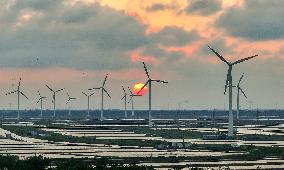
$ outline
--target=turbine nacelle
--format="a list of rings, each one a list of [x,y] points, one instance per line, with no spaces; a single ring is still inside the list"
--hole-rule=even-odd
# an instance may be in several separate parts
[[[123,97],[120,99],[123,100],[125,98],[126,99],[127,94],[125,90],[124,86],[122,86],[123,92]]]
[[[66,104],[70,103],[71,100],[76,100],[78,98],[72,97],[70,96],[68,92],[67,95],[68,99],[66,103]]]
[[[27,99],[29,98],[20,90],[21,82],[21,77],[18,84],[17,90],[10,92],[5,94],[6,96],[12,94],[17,93],[22,95],[23,96]]]
[[[221,55],[211,47],[208,44],[208,47],[218,58],[224,62],[229,66],[227,74],[227,78],[226,81],[224,94],[226,94],[227,88],[229,81],[231,81],[232,77],[232,67],[235,65],[243,62],[249,60],[258,56],[257,54],[252,56],[237,60],[238,61],[233,62],[229,62]],[[241,82],[242,77],[240,80]]]
[[[108,96],[110,98],[112,97],[110,95],[104,87],[106,83],[106,81],[108,77],[109,74],[108,73],[105,77],[105,78],[101,87],[91,88],[87,90],[102,90],[104,94],[104,91]]]
[[[244,73],[242,73],[242,75],[239,80],[237,86],[233,86],[231,87],[237,88],[240,92],[241,90],[241,92],[246,99],[247,99],[247,96],[244,91],[240,86],[240,84],[244,76]]]
[[[96,93],[93,93],[89,94],[89,95],[84,92],[81,93],[83,94],[87,97],[90,97],[94,95]]]

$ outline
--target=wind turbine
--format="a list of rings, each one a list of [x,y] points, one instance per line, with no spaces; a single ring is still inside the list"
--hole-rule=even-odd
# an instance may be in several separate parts
[[[9,94],[17,93],[17,97],[18,107],[18,113],[17,118],[19,121],[20,117],[20,94],[26,98],[27,99],[29,98],[20,90],[21,84],[21,77],[18,83],[17,90],[7,93],[6,95],[11,95]]]
[[[73,100],[76,100],[78,98],[72,97],[70,96],[68,92],[67,91],[67,96],[68,98],[66,104],[69,104],[68,108],[69,106],[69,109],[68,116],[71,117],[70,102]]]
[[[134,113],[134,99],[133,98],[137,96],[143,96],[141,95],[134,95],[131,90],[129,86],[128,87],[130,93],[129,97],[130,95],[130,101],[129,99],[128,104],[131,100],[132,112],[132,116],[133,118],[135,114]]]
[[[124,106],[125,118],[127,118],[127,94],[123,86],[122,85],[123,92],[123,96],[121,100],[124,100]]]
[[[87,90],[95,90],[93,89],[101,90],[101,111],[100,120],[103,121],[104,119],[104,114],[103,116],[104,108],[104,93],[106,93],[110,99],[111,97],[110,95],[105,88],[105,84],[108,76],[108,73],[105,78],[101,87],[93,88]]]
[[[237,120],[239,120],[239,116],[240,104],[240,91],[247,100],[247,97],[243,90],[240,86],[240,84],[244,76],[244,73],[243,73],[239,80],[239,81],[237,85],[238,86],[232,86],[237,88]]]
[[[148,80],[140,90],[139,90],[137,94],[139,94],[147,85],[148,83],[149,89],[149,113],[148,115],[149,119],[148,117],[149,121],[149,125],[151,128],[153,123],[152,122],[151,107],[151,97],[152,93],[151,90],[152,82],[164,83],[168,83],[168,82],[161,80],[157,80],[151,79],[147,69],[145,63],[143,62],[144,69],[146,74],[148,78]]]
[[[238,60],[234,62],[229,62],[222,56],[212,48],[208,45],[209,49],[221,60],[227,64],[228,65],[227,80],[226,78],[225,90],[224,94],[225,94],[227,90],[227,86],[229,86],[229,122],[228,133],[228,137],[233,137],[233,130],[234,132],[233,125],[233,119],[232,102],[232,70],[233,66],[243,62],[247,60],[249,60],[253,58],[258,56],[259,55],[255,55]]]
[[[38,104],[40,101],[41,111],[40,117],[44,116],[43,115],[43,108],[42,110],[43,106],[43,99],[46,99],[46,97],[42,96],[38,90],[38,92],[39,98],[37,102]]]
[[[88,95],[84,92],[81,93],[84,94],[87,98],[88,104],[87,117],[90,117],[90,97],[94,95],[96,93],[92,93]]]
[[[53,102],[54,112],[53,117],[57,116],[56,115],[56,94],[59,93],[59,92],[64,90],[64,88],[58,90],[54,90],[52,89],[47,85],[45,86],[51,91],[53,95],[52,94]]]

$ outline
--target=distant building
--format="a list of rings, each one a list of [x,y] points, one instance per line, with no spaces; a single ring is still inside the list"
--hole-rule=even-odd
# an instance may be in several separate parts
[[[172,142],[171,144],[171,148],[176,149],[189,149],[192,145],[192,143],[190,142]]]
[[[202,139],[205,140],[221,140],[226,139],[226,135],[222,134],[219,134],[215,135],[203,135]]]
[[[6,132],[6,139],[12,139],[12,135],[11,134],[7,134]]]

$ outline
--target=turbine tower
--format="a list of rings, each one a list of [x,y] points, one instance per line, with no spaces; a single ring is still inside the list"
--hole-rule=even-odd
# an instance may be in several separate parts
[[[147,77],[148,77],[148,80],[140,90],[139,90],[137,94],[139,94],[147,85],[148,83],[149,89],[149,112],[148,117],[149,121],[149,125],[151,128],[153,124],[152,121],[151,108],[152,110],[151,105],[152,103],[151,102],[152,90],[151,92],[152,88],[151,90],[152,86],[151,88],[152,84],[152,82],[164,83],[168,83],[168,82],[161,80],[159,80],[151,79],[147,69],[145,63],[143,62],[144,69]]]
[[[11,95],[9,94],[17,93],[18,111],[17,119],[19,120],[20,118],[20,95],[24,96],[27,100],[29,98],[22,92],[20,88],[21,86],[21,77],[18,83],[17,90],[7,93],[6,95]]]
[[[87,97],[88,107],[87,113],[87,117],[90,117],[90,97],[94,95],[96,93],[92,93],[88,95],[84,92],[81,93],[83,94]]]
[[[222,56],[212,48],[208,45],[209,49],[221,60],[227,64],[228,65],[227,80],[226,78],[225,90],[224,94],[225,94],[227,90],[227,86],[229,86],[229,122],[228,133],[228,137],[233,137],[234,130],[233,125],[234,127],[233,120],[232,102],[232,70],[233,66],[243,62],[247,60],[249,60],[259,55],[256,55],[252,56],[241,59],[234,62],[229,62]]]
[[[41,111],[40,117],[42,118],[43,114],[43,99],[46,99],[46,97],[41,95],[39,91],[38,92],[39,98],[37,102],[38,104],[40,101]]]
[[[124,108],[125,116],[123,117],[127,118],[127,94],[123,86],[122,85],[123,92],[123,96],[121,100],[124,100]]]
[[[110,95],[105,88],[105,84],[108,77],[108,73],[105,78],[101,87],[93,88],[87,90],[95,90],[93,89],[101,90],[101,111],[100,120],[103,121],[104,119],[104,114],[103,116],[104,108],[104,93],[106,93],[110,99],[111,97]]]
[[[69,104],[68,108],[69,106],[68,116],[71,117],[70,103],[72,100],[76,100],[78,98],[72,97],[70,96],[68,92],[67,93],[67,98],[68,96],[66,104]]]
[[[237,88],[237,120],[239,120],[239,116],[240,104],[240,91],[247,100],[247,97],[245,93],[241,87],[240,88],[240,84],[244,76],[244,73],[243,73],[239,80],[238,84],[236,85],[238,86],[232,86],[236,88]]]
[[[131,90],[129,86],[128,85],[128,89],[130,93],[129,97],[130,95],[130,100],[127,102],[130,103],[131,101],[132,111],[132,117],[136,116],[135,115],[134,110],[134,99],[133,98],[137,96],[143,96],[141,95],[134,95]]]
[[[52,89],[47,85],[45,86],[51,91],[53,95],[52,96],[53,100],[52,103],[53,101],[53,105],[54,111],[53,116],[55,119],[56,113],[56,94],[64,90],[64,88],[58,90],[54,90]]]

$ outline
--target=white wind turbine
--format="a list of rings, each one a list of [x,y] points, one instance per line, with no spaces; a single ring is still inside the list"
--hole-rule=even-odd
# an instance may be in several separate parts
[[[70,96],[68,92],[67,93],[67,98],[68,96],[66,104],[69,104],[68,107],[69,112],[68,110],[68,116],[71,117],[71,113],[70,104],[72,100],[76,100],[78,98],[72,97]]]
[[[87,114],[88,119],[90,116],[90,97],[94,95],[96,93],[92,93],[88,95],[84,92],[81,93],[84,94],[87,98],[87,103],[88,101],[87,106],[88,107]]]
[[[143,62],[144,69],[146,74],[148,78],[147,82],[144,85],[139,91],[137,94],[139,94],[148,84],[149,90],[149,112],[148,117],[149,121],[149,125],[151,128],[153,124],[152,120],[151,109],[151,103],[152,105],[151,100],[152,91],[151,87],[152,89],[151,85],[152,87],[152,82],[164,83],[168,83],[168,82],[161,80],[157,80],[151,79],[147,69],[145,63]]]
[[[125,116],[123,117],[127,118],[127,94],[123,86],[122,85],[123,92],[123,96],[121,100],[124,100],[124,108]]]
[[[239,116],[240,106],[240,91],[247,100],[247,97],[245,93],[241,87],[240,88],[240,84],[244,76],[244,73],[243,73],[239,80],[238,84],[236,85],[238,86],[232,86],[237,88],[237,120],[239,120]]]
[[[17,93],[17,100],[18,104],[17,102],[18,108],[18,113],[17,117],[18,121],[20,118],[20,94],[26,98],[27,99],[29,98],[22,92],[20,88],[21,86],[21,77],[18,83],[17,90],[7,93],[6,95],[11,95],[9,94]]]
[[[208,45],[209,48],[215,55],[219,57],[219,59],[226,63],[228,65],[227,80],[226,78],[225,90],[224,94],[226,93],[227,87],[228,85],[229,87],[229,122],[228,133],[228,137],[233,137],[234,131],[233,115],[232,106],[232,74],[232,70],[233,66],[255,57],[259,55],[256,55],[248,57],[238,60],[234,62],[229,62],[222,56],[212,48]]]
[[[110,95],[105,88],[105,84],[108,77],[108,73],[105,78],[101,87],[93,88],[87,90],[95,90],[93,89],[101,90],[101,111],[100,120],[103,121],[104,119],[104,114],[103,116],[104,108],[104,93],[106,93],[110,99],[111,97]]]
[[[141,95],[134,95],[131,90],[129,86],[128,87],[130,93],[129,97],[130,95],[130,98],[128,102],[129,104],[131,102],[132,111],[131,109],[132,113],[132,117],[136,116],[135,115],[134,110],[134,99],[133,98],[137,96],[143,96]]]
[[[47,85],[45,86],[51,91],[53,95],[52,94],[53,101],[52,99],[54,111],[53,116],[55,119],[56,113],[56,94],[64,90],[64,88],[58,90],[54,90],[52,89]]]
[[[39,98],[37,102],[38,104],[40,102],[41,111],[40,115],[41,119],[43,115],[43,99],[46,99],[46,97],[41,95],[39,91],[38,92]]]

